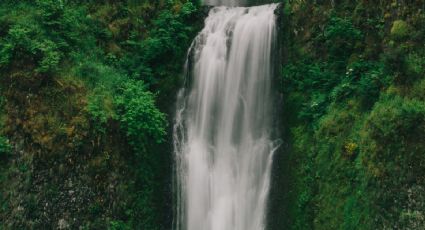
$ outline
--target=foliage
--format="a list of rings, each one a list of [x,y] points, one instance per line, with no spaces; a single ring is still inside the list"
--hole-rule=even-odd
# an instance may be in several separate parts
[[[145,40],[139,41],[137,34],[133,34],[125,43],[125,48],[130,51],[121,61],[122,68],[126,70],[129,76],[134,78],[143,80],[148,87],[157,86],[159,82],[170,76],[175,77],[174,73],[180,71],[186,52],[184,47],[188,47],[195,31],[195,27],[190,26],[190,21],[196,19],[196,15],[197,9],[193,3],[189,1],[181,6],[178,11],[169,10],[165,10],[152,22],[154,27],[150,32]],[[176,59],[170,59],[167,57],[176,57]]]
[[[84,10],[79,8],[67,8],[62,1],[41,0],[36,2],[36,8],[32,11],[26,12],[27,16],[19,16],[19,12],[23,12],[21,8],[29,7],[24,5],[18,5],[19,7],[8,14],[0,18],[0,21],[5,24],[4,30],[5,36],[1,36],[0,51],[0,68],[4,69],[7,67],[23,65],[30,66],[34,66],[34,70],[39,73],[52,73],[58,70],[60,63],[72,52],[82,49],[87,48],[87,44],[94,41],[91,36],[85,36],[87,40],[82,40],[81,37],[88,32],[90,24],[84,16]]]
[[[140,81],[127,81],[119,89],[118,95],[114,98],[114,102],[117,107],[119,118],[118,118],[124,129],[131,145],[136,149],[144,149],[150,143],[160,143],[164,140],[166,123],[165,115],[158,110],[155,105],[154,95],[150,92],[146,90],[146,86]]]
[[[405,21],[401,20],[398,20],[394,21],[392,26],[391,29],[391,35],[394,39],[399,40],[401,40],[407,37],[409,34],[410,29],[408,24]]]
[[[324,31],[323,38],[329,53],[331,60],[338,62],[343,62],[347,61],[354,51],[358,42],[362,40],[362,35],[361,31],[354,27],[354,26],[350,20],[337,17],[331,17]]]
[[[8,32],[8,36],[1,42],[0,53],[2,57],[0,61],[0,66],[3,67],[7,66],[13,61],[19,59],[25,61],[29,65],[34,64],[37,66],[36,71],[41,73],[55,71],[61,59],[61,55],[56,44],[50,40],[46,40],[36,37],[41,37],[38,33],[38,28],[31,24],[25,25],[13,25]]]
[[[413,173],[412,170],[422,170],[421,164],[423,156],[417,149],[421,144],[421,140],[425,137],[425,106],[421,101],[404,99],[398,96],[393,96],[387,95],[375,106],[366,123],[367,132],[370,139],[375,141],[375,145],[370,146],[370,152],[364,159],[370,159],[371,163],[374,162],[375,166],[369,166],[376,176],[390,175],[401,169],[401,171],[395,174],[402,180],[403,171]],[[391,162],[391,167],[385,167],[387,161]],[[398,160],[393,162],[394,157]],[[411,146],[417,146],[412,148]]]
[[[284,68],[282,78],[282,83],[284,86],[283,90],[287,91],[295,89],[302,90],[304,95],[308,97],[302,103],[302,108],[298,117],[303,120],[312,122],[314,120],[320,117],[324,113],[329,102],[329,97],[326,97],[323,93],[334,87],[339,81],[339,76],[329,71],[326,63],[316,64],[318,63],[309,63],[309,61],[302,61],[294,64],[289,64]]]
[[[357,154],[358,150],[358,146],[357,144],[352,142],[349,142],[344,145],[344,153],[346,157],[350,158],[354,158]]]
[[[11,146],[7,138],[6,138],[2,136],[0,136],[0,156],[4,155],[9,154],[11,150]]]
[[[100,91],[101,90],[96,90],[92,96],[91,96],[87,105],[87,109],[94,124],[94,129],[101,133],[106,133],[107,122],[111,119],[115,118],[115,114],[113,106],[112,100],[109,95],[105,95],[104,92]]]
[[[26,150],[6,162],[0,169],[0,222],[7,227],[19,229],[55,228],[64,207],[69,210],[71,228],[78,226],[71,217],[94,229],[168,229],[167,219],[173,210],[168,206],[170,165],[167,130],[167,117],[160,108],[168,108],[182,79],[181,70],[191,40],[202,24],[199,1],[107,1],[53,0],[21,1],[5,0],[0,3],[0,85],[2,96],[6,97],[8,113],[2,114],[2,134],[20,142],[11,144],[6,137],[0,135],[0,156],[9,153],[12,145]],[[422,228],[424,220],[423,199],[425,183],[422,175],[424,170],[425,96],[425,51],[423,45],[425,22],[421,4],[417,1],[389,5],[384,1],[288,1],[283,8],[285,18],[279,26],[284,32],[283,57],[284,65],[281,77],[281,90],[283,97],[283,130],[288,146],[277,169],[282,171],[284,192],[274,192],[282,202],[270,202],[279,209],[270,211],[274,216],[269,223],[282,221],[284,226],[275,224],[271,229],[359,229]],[[26,79],[42,80],[42,84],[30,84],[34,90],[21,91]],[[83,205],[73,202],[75,196]],[[80,192],[73,197],[71,192]],[[256,4],[263,1],[249,1]]]
[[[424,78],[424,52],[421,29],[424,25],[423,13],[417,10],[421,5],[413,2],[402,6],[396,5],[391,6],[404,13],[396,15],[379,3],[359,2],[310,2],[290,1],[290,5],[285,8],[287,19],[285,27],[284,62],[281,78],[281,90],[283,97],[284,122],[283,127],[289,145],[279,164],[283,164],[282,194],[284,202],[273,213],[284,210],[284,215],[274,214],[271,223],[278,222],[273,219],[286,218],[283,225],[270,225],[275,229],[419,229],[424,225],[423,197],[420,193],[425,185],[422,175],[424,168],[425,139]]]
[[[121,221],[111,221],[108,230],[131,230],[132,228],[127,224]]]
[[[388,87],[392,80],[384,71],[384,65],[381,63],[372,62],[368,61],[357,61],[359,62],[354,62],[347,66],[347,71],[344,78],[339,85],[334,88],[331,92],[331,97],[337,102],[341,102],[351,97],[356,96],[366,108],[369,108],[378,100],[381,89]]]
[[[1,93],[8,102],[8,113],[0,118],[6,121],[3,130],[25,150],[13,160],[5,158],[8,162],[0,170],[0,204],[0,227],[7,226],[18,229],[33,228],[56,228],[58,222],[64,219],[71,228],[83,226],[89,229],[168,229],[167,219],[172,210],[168,207],[170,164],[166,142],[167,118],[159,108],[169,107],[182,78],[182,68],[187,50],[202,21],[198,1],[175,0],[171,1],[106,1],[52,0],[20,1],[6,0],[0,2],[0,83]],[[5,138],[0,137],[0,155],[9,150],[10,146]],[[50,183],[34,184],[40,181],[51,181],[59,186],[54,193],[50,192]],[[70,210],[69,217],[63,217],[60,207]],[[25,211],[11,212],[20,209],[20,203],[29,204],[23,206]],[[171,98],[160,102],[160,98]],[[10,180],[18,178],[16,183]],[[42,216],[49,216],[49,221]],[[78,196],[77,201],[71,199]]]
[[[409,196],[410,189],[416,185],[423,186],[418,176],[424,170],[423,151],[424,147],[423,140],[425,133],[425,107],[422,101],[412,100],[395,95],[384,95],[380,101],[374,108],[367,120],[364,127],[365,131],[365,136],[363,140],[363,156],[362,160],[364,165],[367,170],[367,174],[370,178],[370,183],[376,186],[369,194],[370,198],[378,206],[374,209],[383,214],[378,219],[377,227],[386,227],[388,223],[392,222],[397,223],[403,215],[402,211],[407,206],[411,205],[409,199],[421,199],[421,195]]]

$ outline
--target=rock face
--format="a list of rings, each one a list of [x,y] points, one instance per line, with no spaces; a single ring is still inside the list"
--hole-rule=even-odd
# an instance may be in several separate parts
[[[9,208],[0,215],[3,224],[12,228],[44,228],[56,223],[59,229],[68,229],[90,223],[93,214],[100,219],[115,215],[119,212],[117,204],[124,201],[115,187],[119,184],[125,182],[127,168],[125,164],[126,159],[122,157],[127,148],[118,133],[111,133],[107,136],[98,136],[90,126],[88,115],[85,110],[85,92],[80,86],[65,82],[38,88],[36,94],[24,90],[16,91],[8,91],[6,95],[9,101],[6,106],[8,117],[6,121],[7,134],[12,137],[13,151],[7,167],[2,166],[2,173],[8,180],[2,181],[3,199],[7,200]],[[60,89],[64,93],[53,98],[46,93]]]

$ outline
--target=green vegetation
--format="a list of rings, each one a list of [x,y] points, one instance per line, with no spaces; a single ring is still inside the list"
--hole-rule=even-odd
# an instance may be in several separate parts
[[[146,91],[142,82],[130,81],[122,85],[122,90],[114,101],[118,109],[119,116],[119,120],[123,126],[129,140],[129,144],[133,146],[138,151],[146,151],[146,145],[150,143],[161,143],[165,135],[165,127],[166,127],[164,114],[159,111],[155,106],[155,102],[152,93]]]
[[[395,22],[394,20],[391,30],[391,36],[395,39],[402,40],[400,39],[407,38],[409,34],[409,28],[408,24],[404,21],[402,20],[396,20]]]
[[[172,163],[170,125],[176,92],[182,83],[182,69],[188,48],[195,34],[200,30],[205,13],[198,0],[137,1],[131,0],[109,1],[52,0],[22,1],[4,0],[0,5],[0,229],[33,229],[70,228],[123,230],[128,229],[142,229],[153,230],[170,229],[172,216],[171,167]],[[269,229],[425,229],[425,223],[425,121],[425,22],[424,5],[418,1],[309,1],[287,0],[281,10],[279,24],[282,53],[282,72],[279,77],[280,92],[283,96],[282,131],[287,147],[277,156],[270,200]],[[265,1],[249,1],[257,5]]]
[[[303,1],[289,1],[283,13],[284,26],[289,28],[282,33],[282,40],[285,51],[281,87],[284,103],[284,128],[289,145],[279,163],[284,166],[275,173],[281,181],[280,190],[271,192],[281,196],[279,204],[273,203],[270,224],[273,230],[284,226],[288,229],[421,229],[425,226],[423,217],[425,213],[422,190],[425,185],[422,174],[425,160],[425,103],[423,94],[424,63],[425,59],[423,41],[424,14],[419,9],[424,6],[418,3],[409,3],[386,5],[365,2],[311,3]]]
[[[202,14],[198,1],[181,0],[159,1],[82,1],[74,0],[58,1],[54,0],[16,1],[9,0],[0,2],[0,70],[1,106],[0,159],[0,229],[36,229],[57,228],[62,229],[83,227],[87,229],[168,229],[171,224],[170,190],[171,161],[166,111],[174,101],[174,96],[182,80],[181,71],[189,45],[202,24]]]
[[[5,138],[0,136],[0,157],[4,156],[5,155],[10,153],[11,149],[11,147],[9,143],[8,139]]]

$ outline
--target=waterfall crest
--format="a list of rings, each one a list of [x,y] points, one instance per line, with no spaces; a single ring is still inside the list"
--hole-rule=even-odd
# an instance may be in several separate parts
[[[246,2],[246,0],[203,0],[203,1],[205,5],[216,6],[224,6],[222,5],[229,6],[240,6],[245,4]]]
[[[272,77],[273,73],[272,58],[272,46],[276,37],[275,16],[276,3],[255,7],[237,7],[231,8],[222,6],[211,9],[204,28],[193,42],[188,60],[190,80],[190,84],[180,92],[177,104],[176,120],[174,126],[174,143],[176,162],[175,171],[176,213],[174,221],[174,230],[260,230],[265,228],[265,212],[269,188],[272,157],[277,145],[271,134],[273,127],[273,118]]]

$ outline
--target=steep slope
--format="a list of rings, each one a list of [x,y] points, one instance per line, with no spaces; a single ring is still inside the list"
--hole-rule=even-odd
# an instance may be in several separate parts
[[[283,64],[281,78],[281,84],[285,122],[283,127],[287,148],[279,156],[280,164],[276,166],[274,189],[272,193],[270,225],[274,229],[361,229],[424,229],[425,200],[423,172],[425,168],[425,111],[424,90],[425,58],[424,54],[425,24],[424,4],[417,1],[372,2],[368,1],[288,1],[283,11],[282,34]]]
[[[186,1],[105,1],[62,1],[40,0],[36,1],[1,1],[0,6],[0,73],[1,103],[0,172],[0,229],[131,229],[169,229],[171,225],[171,152],[167,124],[166,109],[173,105],[175,92],[181,80],[181,71],[188,46],[198,29],[196,23],[202,21],[199,5]]]

